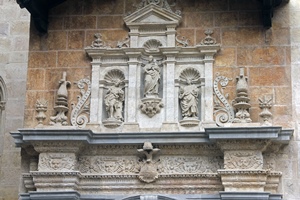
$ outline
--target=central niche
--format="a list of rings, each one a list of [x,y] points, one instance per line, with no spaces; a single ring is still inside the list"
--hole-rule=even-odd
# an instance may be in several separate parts
[[[100,126],[101,130],[112,132],[138,132],[157,131],[161,132],[184,131],[193,131],[202,130],[206,125],[216,124],[213,120],[213,93],[212,72],[214,57],[220,47],[209,34],[199,45],[189,46],[187,40],[181,40],[175,31],[181,20],[180,12],[173,12],[165,1],[143,1],[136,12],[124,17],[124,21],[129,30],[128,37],[123,41],[119,41],[116,48],[108,47],[102,39],[100,34],[96,35],[96,39],[91,46],[86,48],[86,52],[92,59],[92,83],[90,119],[90,124]],[[209,38],[212,42],[208,43],[204,40]]]

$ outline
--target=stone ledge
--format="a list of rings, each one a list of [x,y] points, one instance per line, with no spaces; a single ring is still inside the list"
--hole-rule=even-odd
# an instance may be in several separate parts
[[[21,129],[16,132],[10,132],[15,141],[16,146],[18,147],[29,144],[36,141],[79,141],[91,144],[140,144],[146,141],[150,141],[157,144],[171,144],[210,143],[214,142],[215,140],[232,139],[268,139],[277,143],[287,144],[293,133],[292,129],[283,130],[282,127],[230,127],[206,128],[204,132],[137,132],[115,133],[96,133],[89,129],[80,129],[68,126],[70,127],[54,128],[46,128],[36,129],[38,128],[30,129]]]

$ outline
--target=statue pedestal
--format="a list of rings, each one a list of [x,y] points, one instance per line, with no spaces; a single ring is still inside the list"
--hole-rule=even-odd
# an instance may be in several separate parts
[[[113,118],[109,118],[107,119],[102,122],[105,127],[110,128],[115,128],[121,126],[121,124],[124,122],[115,119]]]
[[[198,126],[200,121],[196,118],[184,118],[184,119],[180,121],[180,125],[182,126],[189,127]]]
[[[163,104],[161,98],[150,97],[146,97],[141,100],[141,103],[139,107],[140,107],[141,111],[149,117],[151,118],[158,113],[160,113],[161,108],[163,108]]]

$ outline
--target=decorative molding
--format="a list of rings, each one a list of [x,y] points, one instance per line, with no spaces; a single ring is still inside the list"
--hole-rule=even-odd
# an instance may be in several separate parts
[[[66,112],[69,110],[68,105],[68,94],[67,87],[70,86],[71,83],[70,82],[66,80],[67,73],[65,72],[63,72],[63,77],[59,82],[59,88],[57,92],[57,99],[55,103],[56,104],[54,108],[55,112],[56,112],[56,116],[54,116],[50,117],[51,123],[50,121],[50,125],[60,126],[63,125],[68,125],[68,121],[67,123],[68,117],[66,116]]]
[[[228,101],[228,97],[229,97],[228,93],[224,95],[224,91],[229,82],[229,81],[233,80],[221,75],[218,72],[214,81],[213,87],[214,91],[214,112],[216,123],[219,126],[224,126],[225,123],[232,123],[234,119],[234,110],[233,108]],[[219,83],[221,87],[221,89],[219,89],[219,88]]]
[[[141,0],[143,1],[136,6],[137,8],[137,10],[139,10],[145,7],[150,4],[156,5],[173,13],[173,12],[167,0]],[[180,11],[176,11],[175,13],[179,15],[180,13]]]
[[[80,95],[77,96],[78,103],[75,105],[75,103],[72,103],[71,122],[72,126],[74,126],[80,128],[84,128],[89,121],[89,116],[90,102],[88,101],[90,97],[91,93],[91,83],[89,79],[85,78],[76,82],[77,85],[80,90]]]

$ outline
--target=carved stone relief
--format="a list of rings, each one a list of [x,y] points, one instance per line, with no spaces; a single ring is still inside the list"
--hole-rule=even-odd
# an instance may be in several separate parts
[[[224,126],[225,123],[232,123],[234,119],[234,110],[230,103],[228,101],[228,97],[229,97],[228,93],[224,95],[224,91],[226,87],[231,79],[228,78],[217,73],[215,78],[213,87],[214,91],[214,112],[216,124],[219,126]],[[220,89],[219,87],[220,84]]]
[[[91,83],[89,79],[85,78],[80,80],[76,83],[78,87],[80,90],[80,95],[77,96],[78,101],[77,104],[73,103],[72,106],[71,119],[71,123],[72,125],[80,128],[84,128],[89,121],[89,112],[90,106],[89,99],[91,92]]]
[[[50,125],[57,125],[55,126],[64,125],[68,125],[68,117],[66,116],[66,112],[69,110],[68,105],[68,94],[67,87],[70,86],[70,82],[66,80],[66,72],[63,72],[63,77],[59,82],[59,88],[57,92],[57,100],[56,100],[54,109],[56,112],[56,116],[54,116],[50,117],[51,123],[50,121]]]
[[[247,80],[248,82],[248,77],[244,75],[244,68],[240,68],[240,75],[236,78],[237,80],[237,84],[236,88],[237,96],[234,101],[233,104],[233,105],[236,110],[235,118],[233,121],[233,123],[249,123],[253,121],[250,118],[249,109],[251,106],[249,103],[250,100],[248,96],[248,85]]]
[[[272,117],[272,112],[271,114],[270,110],[272,106],[272,102],[273,98],[272,97],[268,98],[265,95],[263,98],[259,98],[259,106],[262,110],[262,111],[259,115],[263,120],[263,121],[262,125],[265,126],[270,126],[273,124],[270,122]]]
[[[47,101],[44,99],[39,99],[41,100],[37,100],[36,105],[36,110],[38,114],[37,113],[36,119],[38,120],[38,124],[39,128],[41,126],[43,126],[43,122],[46,118],[45,112],[47,111],[48,101]]]
[[[202,40],[200,44],[203,45],[213,45],[217,44],[216,41],[216,39],[210,36],[214,33],[213,32],[212,30],[206,30],[205,33],[206,37]]]
[[[261,152],[253,151],[226,151],[224,155],[224,168],[227,169],[262,169],[263,167],[263,158]]]
[[[76,157],[74,154],[62,153],[41,153],[40,156],[38,166],[38,171],[71,171],[75,170],[75,165]]]
[[[199,157],[193,156],[175,156],[171,157],[167,156],[160,156],[160,160],[156,159],[154,161],[156,168],[155,168],[159,175],[186,174],[197,174],[212,173],[216,173],[218,169],[222,168],[222,164],[223,160],[220,156],[203,156]],[[122,157],[114,156],[83,156],[79,158],[79,171],[83,173],[90,173],[109,174],[113,175],[138,174],[147,161],[145,156],[141,161],[135,157],[127,156]]]

